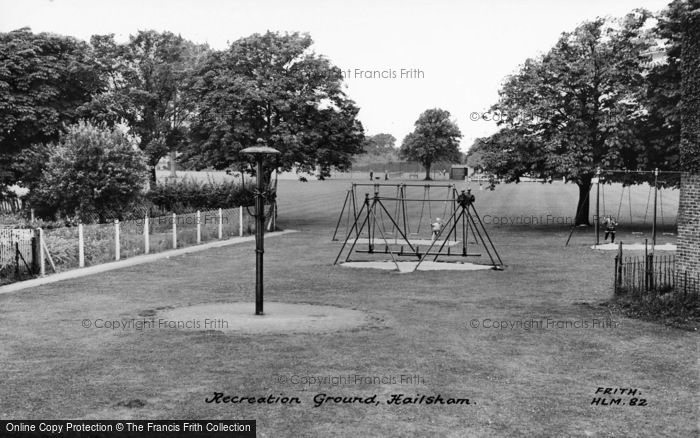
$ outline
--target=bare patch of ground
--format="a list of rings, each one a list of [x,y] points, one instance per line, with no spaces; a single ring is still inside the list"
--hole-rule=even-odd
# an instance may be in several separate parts
[[[172,322],[174,327],[181,322],[184,330],[217,330],[226,332],[261,333],[308,333],[329,332],[347,330],[366,325],[370,320],[369,316],[361,311],[332,306],[270,302],[264,303],[264,315],[255,315],[255,304],[251,302],[235,302],[233,303],[221,303],[203,304],[167,310],[160,314],[159,318]]]
[[[408,261],[400,261],[396,263],[392,261],[359,261],[355,262],[346,262],[341,264],[341,266],[356,268],[365,268],[387,270],[396,270],[398,265],[399,271],[403,273],[408,272],[413,272],[418,262]],[[493,269],[493,265],[485,265],[462,262],[441,262],[425,261],[418,266],[418,271],[456,270],[461,271],[484,270]]]

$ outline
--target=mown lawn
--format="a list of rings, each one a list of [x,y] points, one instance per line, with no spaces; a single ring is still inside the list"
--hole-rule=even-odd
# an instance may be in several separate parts
[[[149,317],[160,308],[254,299],[254,244],[226,247],[0,296],[0,418],[156,419],[160,418],[257,419],[259,436],[698,436],[698,334],[612,314],[601,304],[611,298],[612,254],[593,252],[591,232],[578,231],[567,249],[564,245],[569,229],[566,225],[518,226],[489,225],[489,231],[508,269],[501,271],[395,273],[331,266],[340,244],[329,240],[349,181],[280,181],[280,225],[300,232],[266,241],[266,301],[331,305],[363,310],[374,318],[368,327],[329,334],[234,335],[229,333],[162,329],[114,331],[80,327],[84,319],[124,320]],[[481,216],[573,216],[576,188],[566,185],[500,185],[495,192],[475,191]],[[426,405],[347,405],[312,407],[317,393],[369,396],[376,393],[381,401],[396,393],[469,398],[470,406]],[[617,328],[471,328],[471,320],[520,321],[591,322],[613,318]],[[301,398],[303,405],[206,404],[215,391],[238,396],[288,395]],[[648,406],[591,406],[598,387],[634,388]],[[412,382],[356,384],[336,379],[356,375],[374,377],[420,376]],[[621,240],[644,238],[630,232],[648,230],[642,224],[643,204],[635,227],[620,225]],[[307,376],[335,378],[336,384],[304,385],[282,380]],[[665,209],[677,201],[677,192],[664,193]],[[632,195],[646,203],[646,190]],[[659,242],[673,241],[675,236],[663,235]]]

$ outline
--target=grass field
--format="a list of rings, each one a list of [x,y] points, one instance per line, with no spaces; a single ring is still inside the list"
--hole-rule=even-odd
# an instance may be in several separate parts
[[[229,333],[167,329],[135,330],[82,329],[83,319],[125,320],[148,317],[159,309],[205,303],[253,300],[255,263],[252,243],[221,248],[0,296],[0,418],[164,419],[168,418],[257,419],[259,436],[455,436],[624,436],[675,437],[698,436],[698,334],[610,313],[602,304],[612,297],[612,253],[590,251],[592,231],[577,230],[569,247],[563,247],[570,228],[565,224],[522,225],[486,224],[507,268],[502,271],[396,273],[331,266],[340,244],[329,240],[350,181],[279,181],[279,226],[300,232],[266,241],[266,301],[340,306],[367,312],[374,320],[368,327],[327,334],[233,335]],[[572,217],[578,191],[573,185],[499,185],[495,192],[475,190],[478,213],[495,217]],[[434,395],[470,399],[470,405],[326,405],[314,408],[313,397],[320,393],[343,396]],[[642,187],[633,190],[633,224],[620,219],[619,240],[638,242],[651,227],[642,223],[648,192]],[[204,402],[216,392],[242,396],[280,395],[300,397],[301,405],[211,404]],[[591,405],[598,388],[636,388],[636,396],[604,396],[608,400],[620,397],[625,405]],[[678,192],[663,192],[665,226],[660,231],[672,234]],[[489,321],[552,321],[554,325],[541,327],[489,328]],[[563,324],[611,320],[615,327],[557,328]],[[617,211],[621,188],[607,187],[607,208]],[[307,376],[330,379],[323,384],[293,383]],[[675,242],[675,236],[660,233],[659,242]],[[646,399],[646,406],[630,406],[631,398]],[[384,383],[364,382],[364,378],[384,378]],[[400,382],[401,376],[415,376],[411,382]]]

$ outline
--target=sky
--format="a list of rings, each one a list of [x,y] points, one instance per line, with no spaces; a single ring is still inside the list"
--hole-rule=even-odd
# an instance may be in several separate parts
[[[91,35],[113,33],[120,42],[140,30],[171,31],[195,42],[208,44],[215,49],[225,49],[228,43],[252,34],[270,31],[309,33],[314,41],[313,51],[329,59],[344,72],[347,93],[360,107],[359,118],[368,134],[389,133],[397,138],[397,147],[413,127],[421,112],[431,108],[448,109],[463,134],[461,149],[466,152],[476,138],[493,134],[498,128],[495,122],[482,120],[479,116],[497,102],[500,83],[527,59],[544,53],[551,48],[563,32],[572,30],[584,21],[607,16],[619,17],[639,7],[658,12],[668,4],[668,0],[496,0],[489,1],[453,0],[361,0],[357,1],[309,0],[195,0],[0,0],[0,33],[28,26],[35,32],[52,32],[88,40]]]

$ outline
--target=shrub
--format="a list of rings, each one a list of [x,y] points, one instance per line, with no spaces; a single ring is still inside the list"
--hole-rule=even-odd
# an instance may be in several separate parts
[[[18,183],[31,190],[35,189],[39,185],[43,173],[56,145],[52,144],[43,144],[34,144],[22,151],[17,157],[12,169],[20,176]]]
[[[124,133],[117,127],[97,126],[84,122],[70,126],[61,137],[58,145],[51,149],[48,161],[35,190],[31,191],[28,196],[30,205],[34,207],[38,216],[73,217],[84,222],[102,222],[107,219],[122,218],[124,213],[135,209],[142,202],[144,185],[147,179],[147,167],[144,155],[138,148],[134,139]]]
[[[235,182],[227,181],[218,182],[211,180],[207,182],[200,182],[193,180],[186,179],[181,181],[155,185],[148,194],[147,198],[153,205],[152,211],[160,209],[165,212],[183,213],[198,210],[213,210],[219,208],[228,208],[236,206],[249,206],[254,204],[254,193],[250,190]]]

